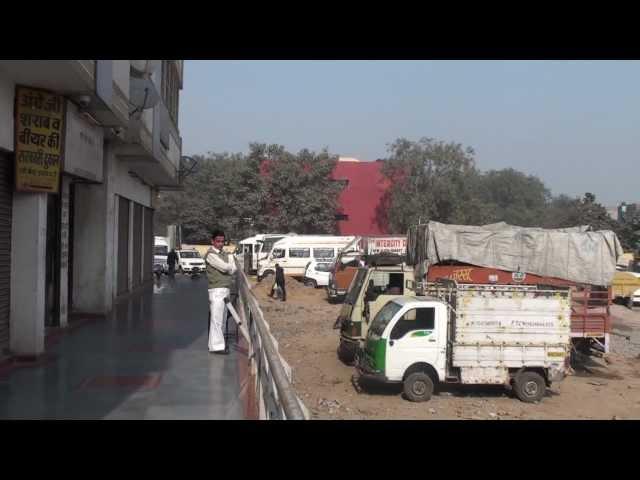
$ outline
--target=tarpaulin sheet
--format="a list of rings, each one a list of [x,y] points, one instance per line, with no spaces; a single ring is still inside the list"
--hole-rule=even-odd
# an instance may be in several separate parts
[[[431,265],[450,260],[509,271],[519,271],[544,276],[554,277],[587,284],[609,286],[616,271],[616,261],[623,251],[615,232],[607,230],[590,231],[588,226],[559,229],[528,228],[509,225],[503,222],[481,226],[450,225],[437,222],[410,227],[408,234],[407,263],[420,266],[426,270]]]

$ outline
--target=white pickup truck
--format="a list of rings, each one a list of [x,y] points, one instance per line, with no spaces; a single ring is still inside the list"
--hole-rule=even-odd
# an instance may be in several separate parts
[[[456,285],[454,281],[443,284],[433,284],[422,291],[425,295],[416,297],[399,297],[388,302],[376,315],[369,328],[364,349],[358,353],[357,371],[361,377],[388,383],[402,383],[405,396],[412,401],[425,401],[430,399],[436,385],[443,383],[504,385],[513,389],[517,397],[524,402],[535,402],[542,399],[548,386],[563,379],[570,350],[570,306],[569,289],[539,289],[534,286],[490,285]]]

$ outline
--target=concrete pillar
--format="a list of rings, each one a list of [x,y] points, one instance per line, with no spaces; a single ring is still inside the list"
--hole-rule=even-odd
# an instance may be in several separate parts
[[[10,325],[10,351],[16,355],[41,355],[44,351],[45,328],[44,324],[45,314],[46,239],[47,227],[47,193],[13,193],[12,235],[11,290]]]
[[[105,295],[106,283],[106,202],[104,185],[76,184],[75,191],[74,247],[73,276],[73,288],[74,308],[77,312],[107,314],[107,308]]]
[[[60,307],[59,322],[61,327],[66,327],[68,323],[68,284],[69,250],[69,221],[71,213],[69,210],[69,203],[70,187],[71,181],[69,177],[63,176],[60,195],[61,205],[60,232],[60,298],[59,303]]]
[[[74,310],[78,312],[105,315],[113,309],[113,287],[115,267],[114,246],[114,233],[115,213],[110,172],[113,159],[106,145],[103,164],[104,172],[104,180],[102,184],[76,184],[75,188],[73,286]]]
[[[128,263],[128,291],[131,292],[133,288],[133,272],[134,240],[134,202],[129,200],[129,233],[128,244],[129,248]]]

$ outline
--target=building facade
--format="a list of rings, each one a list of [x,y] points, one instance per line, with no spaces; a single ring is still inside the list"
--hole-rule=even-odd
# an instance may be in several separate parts
[[[179,188],[179,170],[182,147],[178,126],[179,96],[183,81],[183,62],[179,60],[61,60],[57,61],[0,61],[0,355],[35,356],[43,354],[46,329],[50,327],[67,327],[70,318],[107,315],[119,299],[136,291],[152,279],[154,202],[159,190]],[[17,89],[53,95],[61,100],[63,121],[59,173],[55,192],[27,191],[19,187],[16,150],[19,139],[28,138],[27,116],[18,118]]]
[[[354,158],[340,157],[332,173],[332,179],[342,183],[343,189],[339,197],[339,212],[337,216],[338,230],[340,235],[381,235],[390,233],[386,216],[386,210],[383,206],[383,199],[390,185],[387,179],[383,176],[382,171],[383,161],[364,162]]]

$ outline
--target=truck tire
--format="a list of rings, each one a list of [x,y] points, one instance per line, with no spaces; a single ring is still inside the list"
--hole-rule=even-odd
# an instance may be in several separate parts
[[[308,287],[313,287],[314,289],[317,288],[317,282],[313,279],[308,279],[304,281],[304,285]]]
[[[530,371],[526,371],[517,375],[514,381],[513,390],[517,397],[522,401],[526,403],[532,403],[540,401],[544,397],[546,390],[546,383],[544,378],[538,373]]]
[[[354,365],[356,358],[356,347],[348,342],[340,341],[337,351],[338,358],[345,364],[350,366]]]
[[[434,385],[432,379],[427,373],[421,372],[414,372],[407,376],[403,383],[403,391],[408,400],[415,402],[422,402],[430,400],[434,390]]]

